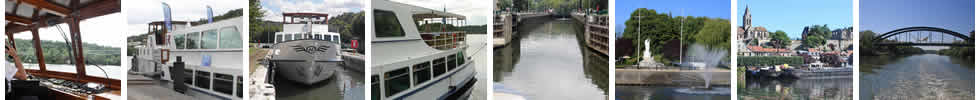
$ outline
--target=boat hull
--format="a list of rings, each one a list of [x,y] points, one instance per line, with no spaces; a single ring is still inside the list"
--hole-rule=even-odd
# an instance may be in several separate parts
[[[297,40],[293,41],[289,41],[276,44],[273,50],[273,55],[269,60],[276,71],[276,75],[279,75],[291,81],[308,85],[311,85],[330,78],[338,68],[342,67],[343,61],[340,56],[340,44],[331,41],[313,40]]]
[[[475,77],[475,69],[472,61],[467,61],[467,64],[464,64],[465,67],[461,67],[455,71],[444,77],[440,77],[438,80],[428,84],[424,84],[419,88],[414,88],[410,89],[404,94],[397,94],[394,96],[385,99],[388,100],[463,100],[468,99],[474,87],[478,80]]]
[[[335,72],[336,68],[339,68],[341,62],[331,61],[322,61],[314,62],[308,61],[300,62],[278,61],[279,62],[274,62],[278,75],[282,76],[287,79],[291,81],[308,85],[311,85],[330,78]]]

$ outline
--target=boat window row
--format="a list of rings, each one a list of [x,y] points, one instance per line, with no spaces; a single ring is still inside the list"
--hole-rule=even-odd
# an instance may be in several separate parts
[[[174,37],[174,42],[177,49],[240,49],[242,41],[241,35],[237,27],[232,26],[224,27],[223,28],[206,30],[198,32],[192,32],[181,34],[176,34]]]
[[[305,33],[301,34],[276,34],[275,39],[276,43],[280,43],[282,42],[294,40],[308,39],[317,40],[323,40],[330,41],[338,43],[341,41],[339,35],[321,34],[316,34]]]
[[[243,97],[242,91],[243,81],[243,76],[236,76],[228,74],[217,73],[213,73],[205,71],[200,70],[196,71],[189,69],[185,69],[183,73],[189,77],[184,77],[184,83],[188,85],[207,90],[212,91],[223,94],[228,95],[236,96],[240,98]]]
[[[420,63],[414,64],[410,66],[390,71],[384,72],[383,77],[384,84],[381,84],[381,80],[378,75],[371,76],[372,96],[372,100],[379,100],[381,96],[381,91],[383,88],[385,97],[393,95],[407,90],[412,87],[417,87],[426,82],[431,81],[436,77],[440,76],[458,68],[465,64],[465,58],[463,51],[447,56]]]

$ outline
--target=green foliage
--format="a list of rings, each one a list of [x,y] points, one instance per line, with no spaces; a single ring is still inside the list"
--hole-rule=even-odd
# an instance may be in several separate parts
[[[860,53],[863,55],[870,55],[872,50],[876,49],[872,41],[876,34],[872,31],[868,30],[866,30],[859,32],[859,34],[860,42],[859,40],[860,48]]]
[[[818,47],[824,44],[826,44],[826,39],[829,39],[831,36],[831,31],[827,26],[826,24],[822,25],[816,25],[810,26],[808,32],[807,36],[804,40],[804,45],[811,48]]]
[[[697,43],[705,44],[709,47],[722,49],[726,50],[730,48],[729,36],[730,32],[730,25],[728,20],[722,19],[711,19],[709,20],[705,20],[705,24],[698,33],[692,36],[698,37],[693,39],[697,41]]]
[[[345,42],[350,41],[350,39],[359,38],[362,42],[364,39],[364,28],[365,24],[364,23],[365,14],[364,10],[359,12],[345,12],[340,15],[333,17],[328,20],[329,26],[332,28],[337,28],[336,32],[340,33],[342,38]],[[277,26],[280,27],[282,26]]]
[[[739,56],[738,59],[738,66],[763,66],[780,65],[784,64],[795,65],[802,65],[803,63],[803,58],[799,56]]]
[[[431,23],[427,24],[423,24],[418,26],[418,27],[419,32],[436,32],[453,31],[458,31],[460,30],[456,27],[450,24],[436,23]]]
[[[468,34],[486,34],[487,32],[487,25],[466,25],[468,26],[457,27],[461,30],[464,31]]]
[[[773,46],[777,48],[787,48],[791,43],[792,42],[786,33],[787,32],[785,32],[781,30],[777,30],[776,32],[771,32],[770,35],[770,42],[772,45]]]
[[[95,44],[87,43],[82,43],[85,60],[89,63],[86,64],[111,65],[120,65],[120,48],[116,47],[103,46]],[[45,63],[50,64],[69,64],[75,59],[70,55],[71,51],[68,46],[65,42],[59,41],[42,40],[40,41],[42,52],[44,56]],[[23,62],[28,63],[38,63],[37,58],[33,44],[33,40],[21,39],[14,39],[15,44],[17,53],[19,57]],[[11,59],[7,59],[8,61],[12,61]]]
[[[699,43],[707,45],[712,48],[729,49],[730,24],[728,19],[723,19],[691,16],[681,17],[682,16],[673,17],[672,13],[668,13],[658,12],[652,9],[639,8],[631,13],[630,18],[624,23],[626,26],[624,30],[622,38],[634,40],[633,44],[643,45],[645,40],[650,39],[651,52],[656,53],[653,55],[664,55],[663,51],[668,42],[672,40],[683,40],[686,46],[690,43]],[[641,54],[642,51],[638,50],[633,54]],[[678,48],[676,47],[666,47],[669,48]]]
[[[250,15],[248,19],[249,21],[249,30],[250,40],[254,41],[257,40],[262,39],[262,38],[258,36],[265,36],[261,33],[265,30],[266,27],[260,27],[265,25],[264,24],[261,19],[265,16],[265,11],[261,9],[260,1],[258,0],[249,0],[249,15]]]
[[[826,39],[824,37],[818,36],[809,36],[803,41],[805,46],[813,48],[814,47],[819,47],[821,45],[826,43]]]
[[[939,53],[943,55],[954,56],[952,57],[968,58],[973,57],[974,53],[974,47],[949,47],[951,48],[939,50]],[[961,41],[957,41],[953,43],[966,43],[962,41]]]

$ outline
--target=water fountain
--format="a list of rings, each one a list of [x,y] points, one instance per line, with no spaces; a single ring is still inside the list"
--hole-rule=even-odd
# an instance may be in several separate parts
[[[703,45],[697,44],[692,44],[688,48],[684,58],[686,62],[682,62],[681,66],[686,67],[691,67],[697,70],[699,70],[698,77],[702,79],[704,83],[703,87],[699,87],[697,86],[689,88],[685,88],[677,89],[676,91],[681,93],[696,94],[706,94],[725,95],[730,94],[729,88],[713,88],[710,83],[712,79],[710,70],[716,67],[721,61],[723,57],[728,56],[728,50],[709,48]]]

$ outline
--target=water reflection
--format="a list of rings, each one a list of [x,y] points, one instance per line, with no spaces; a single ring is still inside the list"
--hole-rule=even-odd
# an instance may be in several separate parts
[[[335,69],[337,73],[329,79],[311,85],[307,85],[286,80],[285,77],[276,75],[277,77],[274,84],[276,84],[276,93],[277,99],[284,100],[343,100],[347,96],[361,97],[362,99],[364,93],[350,93],[353,91],[362,92],[365,90],[352,90],[355,89],[363,89],[363,72],[360,72],[349,69],[336,67],[330,67]]]
[[[532,100],[599,100],[606,99],[608,83],[608,67],[605,55],[596,54],[585,46],[582,37],[584,26],[578,21],[567,19],[536,19],[530,20],[518,27],[519,33],[510,44],[494,49],[494,82],[498,85],[505,86]]]
[[[774,100],[778,99],[781,100],[793,99],[791,100],[804,99],[840,100],[848,100],[852,99],[853,94],[852,78],[848,77],[816,77],[818,78],[798,79],[758,79],[754,78],[741,80],[738,90],[737,90],[740,96],[739,98],[753,100],[753,99]]]
[[[616,88],[616,98],[624,100],[728,100],[730,99],[729,95],[710,95],[696,94],[680,93],[675,90],[680,89],[687,89],[687,87],[681,87],[659,86],[638,86],[618,85]],[[728,87],[726,86],[712,86],[715,87]],[[725,90],[729,90],[731,88],[725,88]]]
[[[953,57],[933,54],[920,54],[916,55],[894,56],[861,56],[861,74],[860,78],[861,90],[861,99],[974,99],[974,77],[973,62]]]

